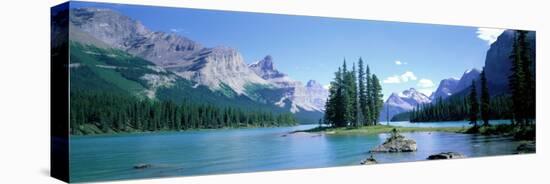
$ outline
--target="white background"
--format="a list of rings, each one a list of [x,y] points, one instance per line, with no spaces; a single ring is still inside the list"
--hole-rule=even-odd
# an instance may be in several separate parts
[[[436,0],[412,0],[394,1],[390,0],[371,2],[360,1],[336,0],[323,2],[311,0],[279,0],[268,2],[264,0],[198,0],[194,1],[172,0],[108,0],[112,2],[229,10],[291,14],[411,22],[537,30],[537,42],[537,151],[536,155],[507,156],[441,161],[428,161],[422,162],[329,168],[240,174],[125,181],[120,183],[284,183],[366,183],[374,182],[395,183],[548,183],[550,174],[550,161],[548,127],[549,114],[543,105],[549,103],[548,91],[549,69],[548,63],[549,57],[549,6],[543,0],[487,1],[462,0],[451,2]],[[0,183],[63,183],[49,177],[49,106],[50,102],[49,93],[49,7],[64,2],[60,0],[14,0],[1,2],[0,11],[0,99]]]

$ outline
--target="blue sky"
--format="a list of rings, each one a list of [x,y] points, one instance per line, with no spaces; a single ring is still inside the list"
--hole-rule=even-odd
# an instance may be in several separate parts
[[[112,9],[139,21],[152,31],[174,32],[198,42],[207,47],[228,46],[238,49],[247,63],[252,63],[268,55],[272,55],[276,68],[293,78],[304,82],[313,79],[325,85],[333,79],[333,74],[345,58],[349,65],[362,57],[382,82],[384,99],[393,92],[398,92],[413,87],[427,94],[435,90],[440,80],[451,77],[459,78],[466,70],[473,68],[481,68],[484,64],[486,52],[490,45],[503,30],[470,27],[435,25],[344,19],[235,12],[175,8],[87,3],[73,3],[71,7],[99,7]]]

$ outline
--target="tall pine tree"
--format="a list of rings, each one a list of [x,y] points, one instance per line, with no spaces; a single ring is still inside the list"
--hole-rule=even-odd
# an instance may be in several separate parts
[[[365,125],[366,124],[365,115],[367,114],[368,110],[367,101],[367,97],[365,81],[365,77],[364,64],[362,58],[359,58],[358,69],[359,69],[358,74],[359,98],[359,113],[361,117],[361,121],[359,121],[361,125]]]
[[[365,112],[366,110],[365,117],[366,121],[367,119],[367,125],[372,125],[373,107],[372,109],[374,102],[373,104],[372,87],[372,83],[370,71],[370,67],[367,65],[366,71],[366,75],[365,79],[366,85],[366,107]]]
[[[353,126],[357,126],[357,120],[358,114],[357,116],[358,111],[357,106],[358,101],[357,90],[357,84],[356,79],[357,81],[355,63],[353,63],[352,70],[346,74],[347,78],[346,79],[346,88],[350,99],[347,107],[349,110],[350,115],[349,120],[352,125],[353,123]]]
[[[354,115],[352,112],[350,107],[354,107],[352,106],[351,105],[351,95],[349,89],[350,84],[346,61],[344,60],[342,68],[340,87],[341,100],[339,104],[338,105],[342,111],[343,118],[342,119],[342,126],[347,126],[347,125],[353,117]]]
[[[376,125],[378,124],[380,115],[381,109],[383,106],[383,99],[382,88],[380,84],[379,80],[376,75],[372,74],[372,82],[371,86],[372,90],[371,94],[373,99],[372,107],[372,112],[371,117],[372,119],[371,124]]]
[[[483,126],[489,126],[490,110],[490,96],[485,73],[485,68],[483,68],[483,70],[480,75],[481,87],[481,95],[480,99],[481,103],[481,118],[483,121]]]

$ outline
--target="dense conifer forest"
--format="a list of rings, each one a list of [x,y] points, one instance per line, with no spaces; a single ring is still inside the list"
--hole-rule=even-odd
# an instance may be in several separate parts
[[[192,129],[231,128],[246,127],[266,127],[296,125],[296,121],[291,113],[285,113],[275,114],[271,112],[263,111],[247,110],[231,107],[225,107],[187,102],[176,103],[169,101],[159,101],[116,93],[111,93],[92,91],[77,91],[71,92],[70,109],[71,135],[78,135],[129,132],[172,131],[176,131]]]

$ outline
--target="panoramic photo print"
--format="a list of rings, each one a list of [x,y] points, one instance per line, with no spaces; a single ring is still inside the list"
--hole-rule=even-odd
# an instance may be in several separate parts
[[[418,161],[536,153],[536,98],[536,36],[535,31],[316,17],[100,3],[72,2],[65,8],[52,9],[52,52],[69,56],[69,171],[70,182],[82,182],[249,172],[394,163]],[[57,49],[67,46],[68,54]],[[66,41],[59,37],[68,34]]]

